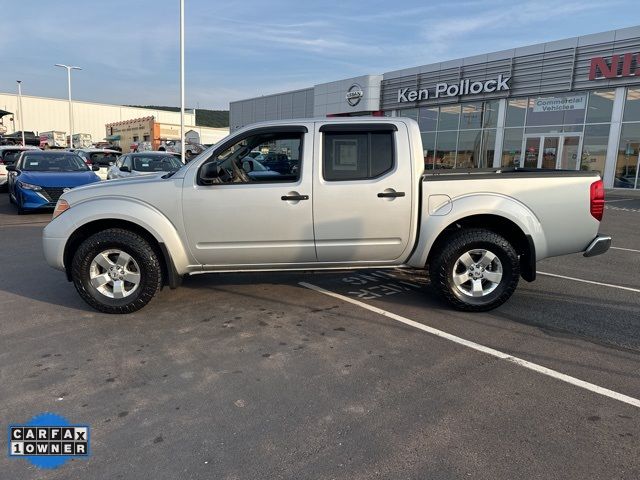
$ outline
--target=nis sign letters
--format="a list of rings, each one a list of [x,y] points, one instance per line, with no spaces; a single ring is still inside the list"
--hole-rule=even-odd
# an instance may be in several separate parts
[[[589,74],[589,80],[610,79],[624,77],[640,76],[640,54],[628,53],[616,54],[609,57],[595,57],[591,59]]]
[[[498,75],[497,79],[492,79],[485,81],[475,81],[473,82],[468,79],[463,79],[459,83],[451,84],[444,82],[436,84],[435,88],[431,90],[427,89],[418,89],[402,88],[398,89],[398,94],[397,99],[398,103],[411,102],[447,97],[452,97],[466,95],[474,95],[484,93],[492,93],[510,90],[509,82],[512,78],[508,76]]]

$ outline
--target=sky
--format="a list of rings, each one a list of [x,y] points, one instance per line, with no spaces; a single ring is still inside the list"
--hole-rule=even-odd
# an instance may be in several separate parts
[[[213,0],[185,0],[186,101],[189,108],[227,109],[230,101],[285,91],[365,74],[380,74],[388,71],[637,25],[637,0],[426,0],[382,1],[374,0],[270,1],[249,0],[220,2]],[[53,0],[0,0],[2,14],[0,92],[15,92],[17,80],[22,80],[23,95],[67,98],[66,71],[52,66],[56,63],[79,65],[84,69],[73,73],[73,98],[80,100],[119,104],[179,106],[179,0]]]

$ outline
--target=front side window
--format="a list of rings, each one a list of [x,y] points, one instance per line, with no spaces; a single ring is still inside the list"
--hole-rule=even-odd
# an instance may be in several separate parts
[[[200,180],[202,184],[221,184],[267,182],[296,182],[300,177],[303,142],[303,133],[298,132],[284,133],[263,133],[250,136],[243,139],[223,150],[214,152],[214,156],[203,165],[200,174]]]
[[[389,131],[381,131],[377,132],[324,132],[323,178],[329,181],[352,180],[362,180],[376,178],[391,170],[394,164],[394,151],[393,134]]]

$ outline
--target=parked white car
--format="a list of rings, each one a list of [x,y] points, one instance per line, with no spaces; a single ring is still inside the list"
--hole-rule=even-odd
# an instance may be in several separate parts
[[[117,162],[109,167],[107,174],[107,179],[127,178],[132,176],[136,176],[154,174],[163,174],[179,170],[183,165],[175,155],[163,152],[157,152],[152,151],[148,152],[142,152],[125,154],[120,157]]]
[[[95,173],[103,180],[107,179],[108,171],[109,167],[115,164],[119,157],[122,155],[121,152],[115,150],[94,148],[83,148],[81,149],[75,149],[74,152],[83,158],[83,159],[87,165],[98,165],[101,169]]]
[[[242,128],[193,161],[173,173],[76,188],[63,194],[43,235],[44,255],[50,265],[66,272],[82,298],[91,306],[106,313],[129,313],[144,307],[165,284],[175,289],[184,275],[218,272],[371,268],[417,268],[429,270],[432,288],[454,307],[466,311],[484,311],[501,305],[513,294],[521,277],[529,282],[536,278],[536,262],[548,257],[581,252],[587,257],[607,252],[612,237],[597,233],[604,210],[604,188],[598,172],[508,169],[424,171],[423,147],[418,123],[401,117],[376,118],[352,117],[269,122]],[[291,168],[276,175],[252,178],[242,166],[252,151],[286,153]]]
[[[0,146],[0,191],[6,191],[7,187],[8,173],[6,167],[9,165],[14,165],[23,151],[28,150],[38,150],[40,148],[33,146],[4,145],[6,146]]]

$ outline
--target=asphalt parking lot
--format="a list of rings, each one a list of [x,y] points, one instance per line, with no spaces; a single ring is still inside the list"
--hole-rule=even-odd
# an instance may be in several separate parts
[[[144,478],[167,479],[215,478],[484,479],[584,478],[640,479],[640,407],[487,354],[398,321],[398,316],[636,400],[640,396],[640,200],[620,193],[609,196],[601,231],[614,235],[614,248],[603,256],[586,259],[580,255],[544,260],[536,283],[522,282],[510,302],[489,313],[470,314],[453,311],[435,298],[421,272],[377,271],[330,273],[198,276],[187,279],[179,290],[164,289],[144,310],[128,316],[109,316],[90,310],[61,273],[46,266],[40,249],[41,231],[51,214],[18,215],[0,193],[0,401],[3,425],[24,422],[37,413],[50,411],[91,426],[92,456],[86,460],[74,460],[57,470],[38,470],[25,461],[2,457],[1,478]],[[364,304],[357,304],[302,286],[300,281]]]

